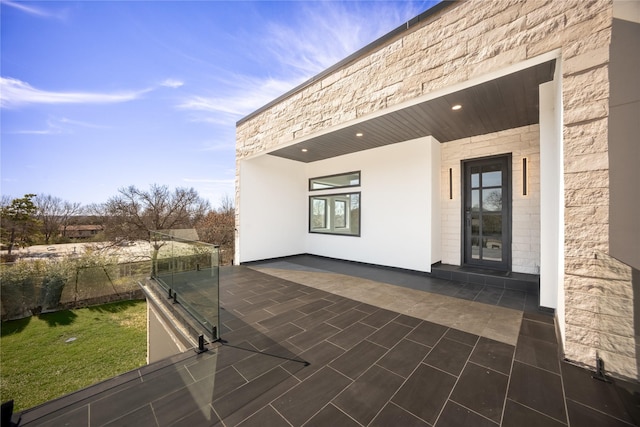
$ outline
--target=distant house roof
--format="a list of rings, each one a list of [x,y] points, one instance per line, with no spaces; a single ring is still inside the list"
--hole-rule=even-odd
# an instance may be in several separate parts
[[[85,231],[102,230],[104,226],[100,225],[68,225],[66,226],[60,226],[59,228],[60,230],[73,231]]]

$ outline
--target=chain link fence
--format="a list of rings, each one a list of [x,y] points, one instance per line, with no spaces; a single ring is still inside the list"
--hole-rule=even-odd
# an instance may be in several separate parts
[[[17,319],[39,314],[42,312],[81,307],[121,300],[145,298],[137,282],[150,276],[151,261],[145,261],[122,263],[80,262],[72,260],[64,261],[24,261],[0,264],[0,285],[1,317],[3,321]]]

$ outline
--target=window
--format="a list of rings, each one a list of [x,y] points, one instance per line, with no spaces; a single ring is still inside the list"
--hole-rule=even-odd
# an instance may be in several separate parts
[[[313,198],[311,207],[312,213],[311,218],[311,230],[322,230],[327,228],[327,200],[322,198]]]
[[[309,232],[314,233],[336,234],[341,235],[360,236],[360,192],[351,193],[311,196],[309,198],[310,202],[309,207],[310,216],[309,221]]]
[[[334,200],[334,224],[336,228],[347,228],[347,222],[345,213],[346,211],[346,200]]]
[[[360,171],[352,172],[309,179],[309,190],[311,191],[331,189],[360,186]]]

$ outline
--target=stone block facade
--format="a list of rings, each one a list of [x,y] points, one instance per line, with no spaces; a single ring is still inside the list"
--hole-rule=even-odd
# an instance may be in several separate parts
[[[609,103],[609,49],[613,16],[612,0],[491,0],[455,1],[378,46],[343,63],[241,121],[237,127],[237,161],[350,122],[466,81],[495,72],[544,54],[556,53],[562,88],[562,126],[564,169],[564,282],[558,285],[565,290],[562,324],[565,357],[593,367],[597,352],[605,361],[609,371],[625,377],[638,378],[636,337],[633,325],[633,297],[630,267],[600,262],[608,251],[609,197],[608,125]],[[514,206],[524,214],[514,216],[514,256],[522,271],[535,272],[536,209],[534,196],[525,201],[514,198]],[[496,145],[504,138],[520,138],[509,151],[522,150],[531,160],[531,171],[545,169],[536,159],[535,127],[443,144],[443,172],[450,167],[459,168],[459,160],[451,161],[447,156],[459,146],[466,144],[481,155],[495,150],[482,146],[483,138],[491,138]],[[459,220],[459,207],[445,199],[443,219],[444,260],[459,259],[460,231],[449,224]],[[237,215],[241,214],[242,206],[236,196]],[[529,242],[517,241],[525,234],[529,235]],[[518,175],[514,161],[514,180]],[[533,175],[530,184],[537,185]],[[614,274],[608,269],[615,265]]]
[[[565,115],[570,114],[568,123],[582,122],[598,117],[607,118],[607,53],[611,35],[612,5],[610,1],[588,1],[573,0],[560,2],[547,0],[532,1],[496,0],[489,5],[481,0],[456,2],[369,54],[356,59],[323,78],[317,80],[239,125],[237,129],[237,153],[239,159],[375,112],[452,85],[480,76],[557,49],[562,49],[562,63],[571,66],[566,73],[563,67],[565,107]],[[585,81],[591,82],[584,92]]]

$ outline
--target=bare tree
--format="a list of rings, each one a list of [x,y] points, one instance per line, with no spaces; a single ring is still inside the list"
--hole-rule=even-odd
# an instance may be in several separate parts
[[[498,190],[494,190],[489,193],[485,198],[484,206],[483,207],[485,210],[498,211],[502,210],[502,192]]]
[[[3,195],[0,196],[0,209],[3,208],[8,207],[11,203],[13,199],[13,197],[12,196],[3,194]]]
[[[224,195],[220,202],[220,207],[214,211],[210,212],[196,224],[199,236],[202,241],[214,244],[220,246],[222,263],[231,263],[233,258],[235,242],[235,211],[232,199],[228,195]]]
[[[148,239],[150,230],[163,230],[179,228],[192,228],[210,209],[208,201],[201,198],[193,188],[177,188],[172,192],[165,186],[152,184],[149,190],[141,190],[134,186],[119,189],[119,195],[109,199],[104,206],[105,223],[107,236],[114,240],[127,239],[131,240],[140,239]]]
[[[106,213],[106,204],[99,204],[94,203],[87,205],[83,208],[83,212],[86,216],[85,220],[87,220],[93,224],[99,224],[104,226],[106,221],[107,214]]]
[[[103,206],[105,233],[110,240],[115,243],[124,240],[149,240],[153,247],[152,261],[155,269],[155,261],[161,248],[166,243],[162,240],[151,238],[150,231],[175,229],[180,228],[193,228],[198,221],[206,215],[210,208],[208,201],[201,198],[193,188],[177,188],[172,192],[165,186],[152,184],[149,190],[141,190],[134,186],[119,189],[119,195],[110,198]]]
[[[235,210],[234,205],[234,200],[227,194],[225,194],[220,200],[220,207],[215,211],[222,214],[225,214],[234,213]]]
[[[75,203],[64,201],[60,198],[49,195],[37,195],[34,199],[34,203],[37,208],[37,217],[41,224],[43,237],[47,245],[53,237],[57,236],[61,230],[64,236],[68,224],[71,217],[80,213],[81,207],[80,203]]]

